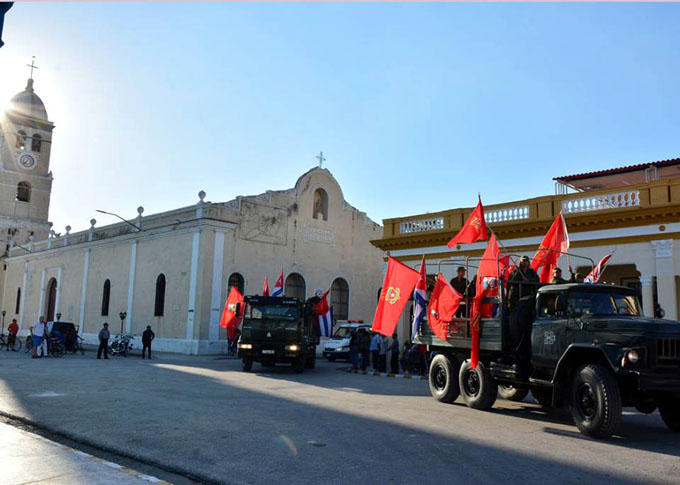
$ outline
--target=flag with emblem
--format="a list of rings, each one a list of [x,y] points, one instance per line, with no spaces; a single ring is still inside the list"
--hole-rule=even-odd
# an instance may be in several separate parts
[[[597,265],[593,269],[584,279],[584,283],[597,283],[599,280],[609,259],[612,257],[613,253],[610,253],[603,257]]]
[[[427,310],[428,322],[432,330],[439,339],[446,341],[448,337],[448,332],[449,324],[454,317],[460,305],[463,296],[451,286],[451,285],[439,272],[435,286],[432,292],[429,304]]]
[[[227,335],[229,339],[233,339],[236,335],[236,331],[242,320],[245,309],[243,296],[235,286],[232,286],[229,293],[222,315],[219,325],[227,329]],[[236,312],[237,304],[240,304],[241,310],[241,315],[237,317]]]
[[[265,275],[264,282],[262,296],[266,296],[266,297],[270,296],[269,293],[268,277],[266,276]]]
[[[320,297],[320,301],[316,307],[316,312],[318,323],[318,334],[322,337],[329,337],[332,335],[333,319],[332,306],[329,306],[328,301],[328,295],[329,291],[327,291]]]
[[[565,220],[563,214],[560,212],[548,231],[534,257],[531,263],[531,267],[538,273],[539,268],[542,268],[539,274],[540,282],[545,284],[550,283],[553,276],[553,271],[561,254],[567,251],[570,243]]]
[[[376,311],[373,322],[373,331],[389,337],[392,336],[405,306],[420,277],[420,273],[397,260],[389,256],[387,268]]]
[[[415,339],[419,331],[423,319],[427,310],[427,278],[425,258],[423,254],[420,270],[420,275],[413,293],[413,298],[415,303],[413,315],[412,328],[412,333],[411,340]]]
[[[283,278],[284,276],[283,271],[283,269],[278,277],[271,296],[276,297],[282,297],[283,295]]]
[[[484,216],[484,212],[480,197],[478,197],[478,204],[460,230],[448,243],[448,247],[452,249],[458,244],[467,244],[482,240],[488,239],[489,235]]]

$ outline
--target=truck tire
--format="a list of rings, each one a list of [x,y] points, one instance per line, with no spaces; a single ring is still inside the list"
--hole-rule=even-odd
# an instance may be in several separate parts
[[[472,369],[469,359],[460,365],[459,382],[460,393],[466,405],[471,408],[481,410],[488,410],[493,406],[498,394],[498,387],[495,381],[483,363],[479,362],[476,369]]]
[[[571,395],[571,413],[576,425],[583,434],[596,438],[607,438],[613,435],[618,429],[621,422],[622,412],[621,398],[618,384],[611,372],[600,364],[588,364],[579,368],[574,377]]]
[[[536,388],[531,390],[532,396],[537,403],[541,406],[545,408],[550,408],[552,405],[553,390],[550,388]]]
[[[429,385],[432,396],[439,402],[447,403],[451,403],[457,399],[460,393],[459,389],[458,374],[458,362],[444,354],[437,354],[432,361],[429,370]]]
[[[529,389],[518,389],[511,385],[498,385],[498,392],[501,398],[511,401],[516,402],[521,402],[525,399],[529,392]]]
[[[669,429],[676,432],[680,431],[680,397],[676,397],[670,399],[661,401],[659,404],[659,411],[662,419]]]
[[[253,364],[253,360],[251,359],[243,359],[242,364],[243,362],[243,371],[246,372],[250,372],[252,369]]]
[[[316,351],[317,350],[313,349],[308,357],[306,361],[306,368],[310,369],[314,369],[315,368],[316,360]]]

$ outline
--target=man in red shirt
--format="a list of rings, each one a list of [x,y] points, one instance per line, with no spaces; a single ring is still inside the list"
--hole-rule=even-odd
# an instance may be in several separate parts
[[[19,328],[16,319],[13,319],[9,326],[8,327],[8,334],[7,351],[9,351],[14,345]]]

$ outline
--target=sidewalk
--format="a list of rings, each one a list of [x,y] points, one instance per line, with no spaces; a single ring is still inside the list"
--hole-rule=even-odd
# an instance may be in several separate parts
[[[355,370],[348,368],[343,370],[347,371],[345,372],[351,373],[367,375],[382,377],[394,378],[398,378],[418,380],[428,380],[428,375],[406,374],[397,374],[381,372],[365,370]]]

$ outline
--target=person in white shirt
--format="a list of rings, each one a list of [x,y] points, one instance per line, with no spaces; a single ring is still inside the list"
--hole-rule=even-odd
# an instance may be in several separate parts
[[[46,334],[46,328],[45,317],[41,316],[37,322],[35,322],[31,328],[31,332],[33,339],[33,358],[37,358],[39,354],[47,356],[47,349]]]

